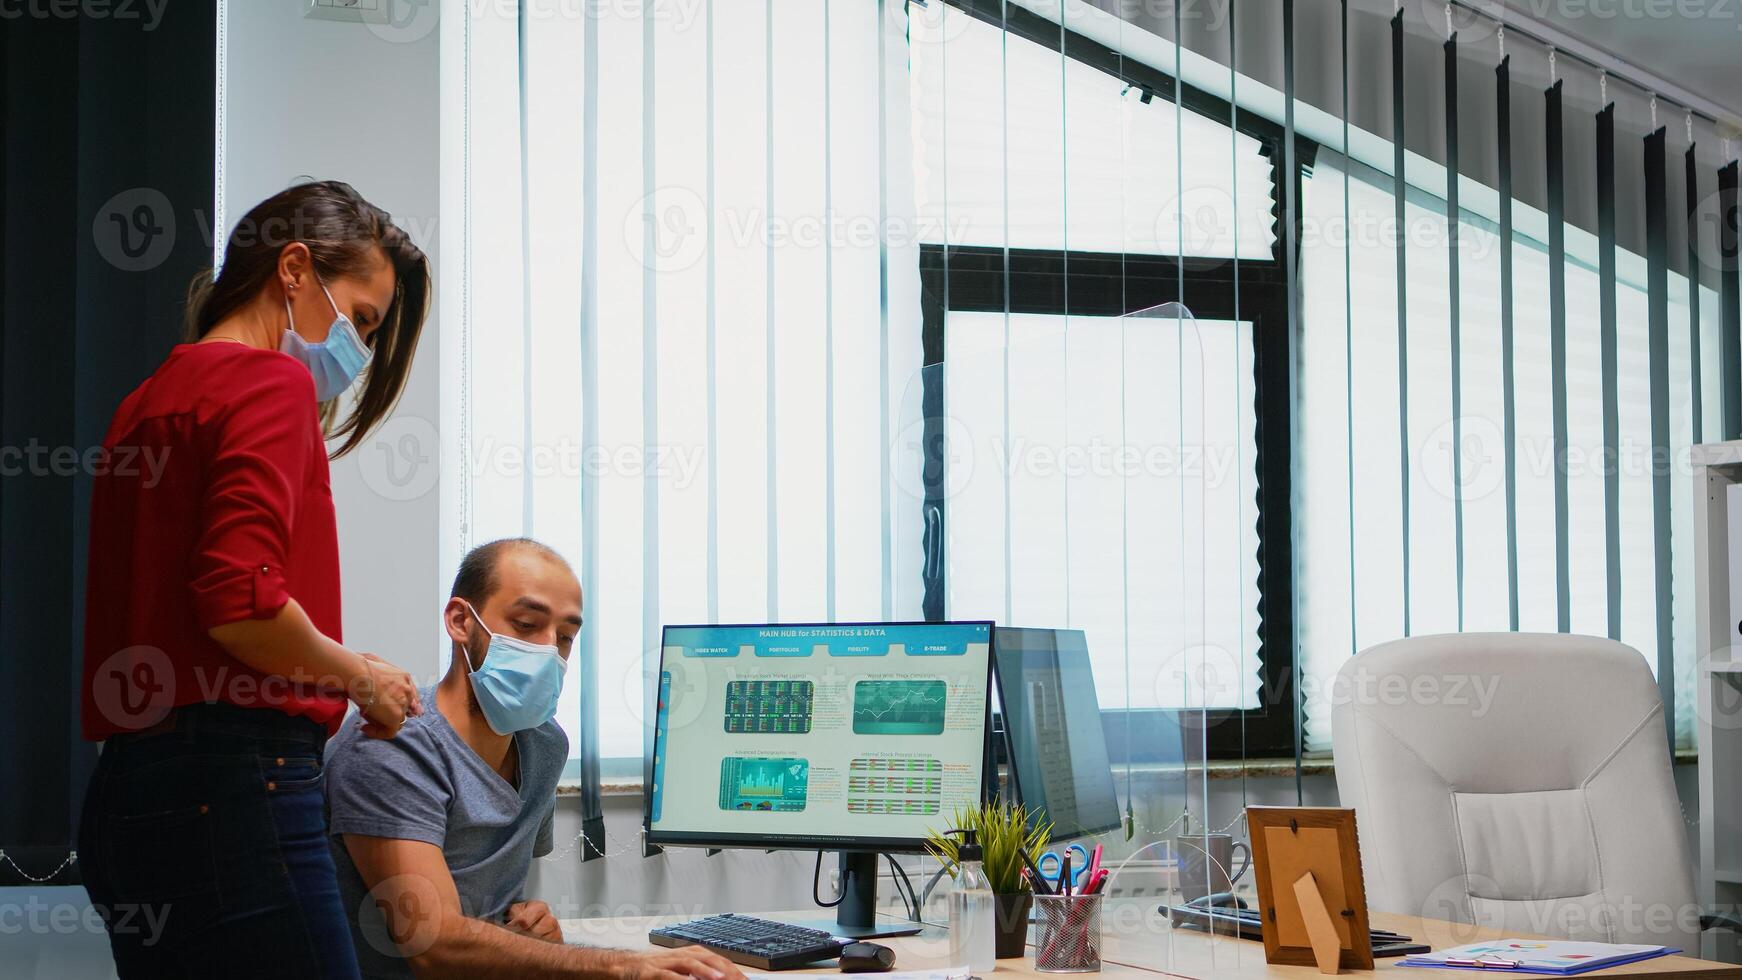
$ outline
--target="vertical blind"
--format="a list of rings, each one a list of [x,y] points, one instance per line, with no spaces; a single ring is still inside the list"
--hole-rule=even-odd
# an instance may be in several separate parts
[[[588,709],[566,694],[579,755],[639,756],[646,674],[662,623],[917,618],[927,611],[1090,628],[1105,701],[1166,706],[1152,681],[1182,646],[1229,646],[1232,702],[1293,709],[1295,686],[1268,687],[1252,649],[1273,646],[1299,668],[1306,750],[1329,747],[1328,681],[1355,650],[1403,635],[1474,629],[1573,631],[1619,637],[1665,671],[1680,740],[1689,738],[1693,664],[1691,515],[1682,462],[1692,442],[1742,435],[1742,290],[1735,271],[1737,166],[1705,121],[1469,15],[1454,36],[1428,6],[1370,0],[1234,5],[1218,23],[1057,2],[855,0],[649,3],[589,3],[584,18],[468,10],[462,41],[464,125],[451,144],[464,176],[461,328],[449,382],[458,397],[458,542],[526,532],[551,542],[584,569]],[[1120,445],[1185,447],[1179,400],[1226,398],[1235,483],[1197,552],[1179,494],[1145,499],[1142,479],[1083,486],[994,475],[932,512],[927,381],[936,380],[950,420],[1008,452],[1022,430],[1074,446],[1121,425]],[[1230,308],[1198,321],[1205,382],[1188,387],[1183,333],[1084,308],[1083,274],[1098,268],[1123,292],[1136,259],[1170,261],[1171,299]],[[1271,340],[1264,313],[1238,304],[1273,269],[1291,329]],[[968,259],[989,260],[999,300],[975,305],[948,294]],[[1177,402],[1132,431],[1129,408],[1150,381]],[[932,520],[952,514],[942,553],[927,552]],[[950,587],[937,610],[921,600],[938,568]],[[943,266],[938,296],[923,287],[932,255]],[[1011,297],[1024,288],[1048,294],[1033,310]],[[1040,270],[1018,283],[1016,252]]]
[[[1721,297],[1737,280],[1718,243],[1701,242],[1703,216],[1692,212],[1672,248],[1665,153],[1671,116],[1655,97],[1536,48],[1519,78],[1520,41],[1490,30],[1448,37],[1431,16],[1354,2],[1370,41],[1383,17],[1387,44],[1361,46],[1343,70],[1390,74],[1388,161],[1358,139],[1318,154],[1306,200],[1308,228],[1347,224],[1352,233],[1339,241],[1308,235],[1303,245],[1298,526],[1302,580],[1301,639],[1308,750],[1329,748],[1329,683],[1350,652],[1402,635],[1465,630],[1556,630],[1611,636],[1639,649],[1658,672],[1679,744],[1691,744],[1694,647],[1688,445],[1727,429],[1710,359],[1730,369]],[[1512,116],[1518,108],[1544,125],[1519,148]],[[1723,184],[1726,168],[1695,162],[1685,179]],[[1480,65],[1480,102],[1463,78]],[[1342,512],[1351,505],[1372,519],[1349,523]],[[1690,183],[1684,198],[1694,208],[1706,199]],[[1424,113],[1441,128],[1437,135],[1415,121]],[[1689,114],[1684,133],[1692,145],[1696,123]],[[1350,547],[1333,546],[1346,526]],[[1472,159],[1471,143],[1492,156]]]
[[[640,5],[589,3],[584,16],[560,16],[535,3],[515,8],[465,6],[461,128],[465,285],[458,355],[447,374],[458,404],[460,547],[524,533],[554,546],[582,571],[586,607],[578,682],[568,683],[560,711],[576,758],[641,759],[647,670],[655,669],[662,623],[918,619],[918,556],[899,548],[919,533],[901,526],[894,471],[919,465],[893,432],[903,394],[920,364],[917,240],[907,128],[906,15],[899,0],[784,0],[700,4],[653,1]]]
[[[1050,45],[1008,28],[996,3],[971,10],[940,4],[938,16],[917,19],[909,33],[919,214],[946,257],[986,248],[1007,250],[999,275],[1021,277],[1008,251],[1048,257],[1046,277],[1063,277],[1055,309],[1035,306],[1020,283],[987,305],[940,285],[943,410],[958,448],[951,453],[943,555],[946,617],[1084,630],[1102,707],[1112,709],[1241,708],[1259,700],[1258,525],[1255,516],[1256,423],[1252,323],[1205,317],[1183,327],[1171,319],[1121,316],[1142,305],[1131,262],[1141,257],[1186,255],[1217,260],[1269,261],[1274,245],[1270,163],[1257,140],[1217,119],[1146,94],[1110,66],[1072,57],[1073,41]],[[1105,262],[1105,278],[1069,275],[1073,263]],[[1188,282],[1184,303],[1198,300]]]

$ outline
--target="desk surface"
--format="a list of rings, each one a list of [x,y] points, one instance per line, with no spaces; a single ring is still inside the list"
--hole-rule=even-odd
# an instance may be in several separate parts
[[[652,948],[647,939],[647,931],[655,926],[684,920],[692,916],[653,917],[562,920],[565,942],[632,949]],[[950,962],[948,939],[945,930],[928,926],[919,935],[871,940],[896,950],[896,971],[941,969],[956,965]],[[1158,970],[1108,961],[1104,954],[1102,975],[1121,980],[1157,980]],[[996,974],[1001,977],[1062,977],[1057,974],[1042,974],[1035,970],[1032,954],[1024,959],[999,959]],[[842,975],[832,962],[813,969],[785,971],[781,974],[823,974]],[[817,909],[802,913],[753,913],[779,919],[818,918]],[[868,980],[876,974],[865,974]]]
[[[1262,943],[1187,929],[1173,929],[1158,911],[1156,900],[1110,899],[1103,912],[1103,975],[1125,980],[1166,975],[1194,980],[1314,980],[1321,976],[1314,967],[1267,965]],[[1742,980],[1742,965],[1719,963],[1676,955],[1635,962],[1580,975],[1605,980]],[[690,916],[565,919],[562,924],[567,942],[630,949],[648,949],[647,932],[653,926],[678,921]],[[1381,913],[1371,916],[1374,927],[1403,933],[1436,949],[1511,935],[1470,925]],[[929,928],[917,936],[876,940],[896,950],[898,971],[949,967],[948,941],[942,930]],[[1397,959],[1380,959],[1374,971],[1345,971],[1345,975],[1365,975],[1387,980],[1472,980],[1474,971],[1403,968]],[[1059,976],[1037,973],[1031,957],[998,961],[997,974],[1016,977]],[[807,913],[763,913],[774,919],[817,915],[815,909]],[[831,974],[839,972],[831,965],[794,974]]]

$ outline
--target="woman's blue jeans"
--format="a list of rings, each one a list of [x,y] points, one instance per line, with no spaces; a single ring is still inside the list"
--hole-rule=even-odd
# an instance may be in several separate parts
[[[322,777],[323,727],[271,710],[208,704],[178,708],[167,731],[116,736],[107,741],[86,793],[78,842],[79,863],[87,891],[105,922],[121,980],[164,977],[357,978],[359,970],[327,840]]]

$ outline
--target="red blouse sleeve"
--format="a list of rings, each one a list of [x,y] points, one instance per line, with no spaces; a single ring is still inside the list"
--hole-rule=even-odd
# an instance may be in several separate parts
[[[208,424],[206,479],[201,507],[201,530],[192,556],[190,588],[199,625],[206,630],[245,619],[271,619],[289,601],[285,564],[298,505],[304,491],[315,453],[324,451],[316,416],[313,380],[307,369],[289,358],[271,358],[258,367],[251,365],[247,377],[225,396],[226,405]]]

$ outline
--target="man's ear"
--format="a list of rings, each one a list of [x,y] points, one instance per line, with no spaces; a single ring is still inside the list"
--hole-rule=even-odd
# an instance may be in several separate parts
[[[463,600],[457,597],[451,597],[444,609],[444,625],[451,640],[462,645],[468,640],[470,626],[472,622],[472,614]]]

